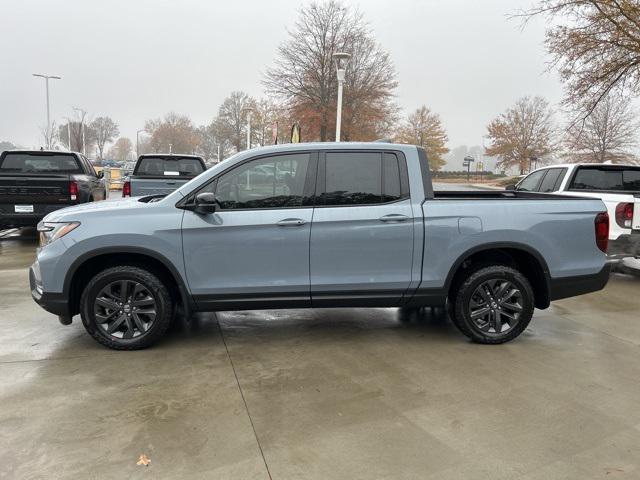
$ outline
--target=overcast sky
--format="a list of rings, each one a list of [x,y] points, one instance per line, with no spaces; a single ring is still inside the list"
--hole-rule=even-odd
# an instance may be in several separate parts
[[[44,80],[31,77],[32,73],[58,74],[64,79],[50,82],[52,119],[64,124],[64,117],[73,115],[72,106],[82,107],[94,116],[108,115],[119,123],[122,135],[135,140],[136,130],[143,128],[145,120],[173,111],[189,115],[197,125],[210,123],[224,97],[234,90],[243,90],[255,96],[262,96],[261,75],[269,66],[303,2],[295,0],[174,0],[14,0],[3,3],[0,33],[0,139],[35,147],[42,143],[38,127],[46,125]],[[523,32],[518,21],[506,19],[509,13],[531,6],[532,0],[366,0],[344,2],[360,7],[381,45],[391,53],[398,75],[397,101],[406,112],[424,104],[440,114],[449,134],[449,147],[481,144],[487,123],[523,95],[543,95],[556,105],[562,92],[556,74],[546,72],[546,57],[543,45],[544,24],[534,21]]]

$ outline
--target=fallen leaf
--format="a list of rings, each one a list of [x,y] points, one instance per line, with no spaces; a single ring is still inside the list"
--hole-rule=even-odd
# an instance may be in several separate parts
[[[151,462],[151,461],[145,454],[141,454],[138,461],[137,460],[137,465],[139,465],[148,466]]]
[[[610,467],[609,467],[605,469],[606,475],[609,475],[615,472],[622,473],[623,473],[626,471],[620,468]]]

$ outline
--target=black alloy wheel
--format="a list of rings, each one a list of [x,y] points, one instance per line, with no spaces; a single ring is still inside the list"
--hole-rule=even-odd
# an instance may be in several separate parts
[[[519,271],[511,266],[501,265],[494,265],[471,270],[458,286],[458,290],[449,297],[453,299],[451,316],[454,323],[462,333],[475,342],[486,344],[498,344],[507,342],[519,336],[527,327],[533,315],[535,301],[533,289],[527,278]]]
[[[106,269],[98,273],[89,281],[82,294],[80,301],[81,317],[86,330],[96,341],[112,349],[125,350],[134,350],[148,347],[157,341],[166,331],[171,323],[174,309],[173,300],[166,286],[157,274],[137,266],[123,265]]]

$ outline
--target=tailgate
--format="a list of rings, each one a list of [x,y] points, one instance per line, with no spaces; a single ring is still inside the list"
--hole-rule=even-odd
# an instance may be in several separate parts
[[[634,214],[632,222],[632,229],[635,230],[640,230],[640,195],[636,195],[638,196],[635,196],[634,207]]]
[[[138,196],[157,195],[161,194],[165,195],[172,192],[189,181],[191,177],[187,178],[183,177],[157,178],[146,178],[135,176],[130,178],[131,190],[131,196]]]
[[[71,203],[69,193],[69,175],[0,175],[0,204],[58,204],[62,205]]]

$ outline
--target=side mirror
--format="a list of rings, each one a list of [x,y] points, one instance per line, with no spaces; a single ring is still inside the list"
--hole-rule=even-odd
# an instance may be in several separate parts
[[[195,198],[195,205],[194,212],[205,215],[206,214],[214,213],[216,210],[216,208],[219,204],[214,194],[209,192],[205,192],[198,194]]]
[[[505,188],[505,190],[510,191],[515,191],[516,189],[516,185],[514,184],[510,184],[512,185],[507,185]]]
[[[104,171],[100,170],[102,171],[100,171],[97,173],[97,177],[101,179],[102,178],[104,178]]]

